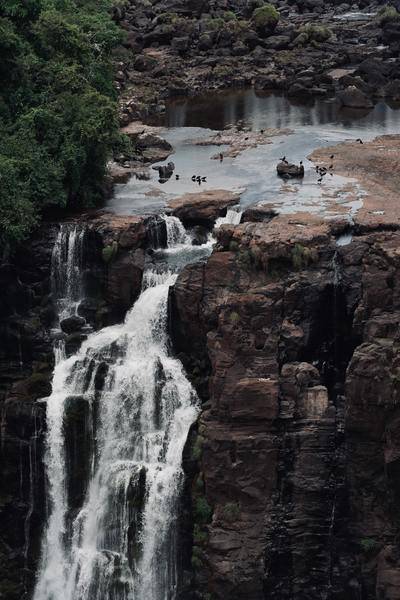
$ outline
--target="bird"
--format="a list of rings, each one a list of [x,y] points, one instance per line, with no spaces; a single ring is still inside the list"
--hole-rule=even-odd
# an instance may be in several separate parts
[[[202,183],[203,182],[206,182],[206,177],[205,176],[201,178]]]
[[[219,153],[219,158],[221,163],[222,162],[224,157],[223,158],[223,153]]]
[[[317,180],[317,183],[321,184],[319,183],[321,183],[323,179],[322,176]]]
[[[260,132],[262,135],[264,133],[264,129],[261,129]]]
[[[245,137],[244,140],[246,141],[250,138],[247,137]]]
[[[333,169],[334,165],[332,163],[329,167],[329,169]]]
[[[361,144],[363,144],[363,140],[362,142],[361,138],[359,138],[355,141],[358,142]]]
[[[176,179],[177,180],[181,179],[180,178],[179,174],[177,174],[175,175]]]
[[[301,162],[298,164],[303,165],[303,161],[299,161]]]
[[[194,183],[196,180],[196,175],[193,175],[191,178],[191,179]]]
[[[283,157],[279,159],[281,162],[288,162],[286,160],[286,156]]]
[[[330,159],[333,159],[334,158],[334,154],[333,153],[330,157]]]
[[[201,183],[201,178],[202,177],[198,176],[196,178],[197,183],[200,185]]]

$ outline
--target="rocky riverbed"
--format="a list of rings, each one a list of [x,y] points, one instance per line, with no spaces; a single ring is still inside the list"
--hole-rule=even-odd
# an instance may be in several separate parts
[[[125,125],[135,119],[164,114],[166,101],[171,97],[196,95],[211,90],[253,86],[258,90],[282,90],[294,97],[336,97],[340,103],[352,107],[368,107],[378,98],[385,97],[395,103],[400,97],[400,65],[398,55],[400,32],[395,14],[391,12],[379,15],[381,4],[361,2],[351,5],[338,2],[275,0],[277,21],[267,27],[260,27],[254,15],[258,3],[235,0],[226,3],[203,0],[189,3],[162,0],[149,4],[141,0],[133,0],[115,9],[115,18],[126,31],[126,40],[116,57],[118,68],[116,84],[121,94],[121,123]]]

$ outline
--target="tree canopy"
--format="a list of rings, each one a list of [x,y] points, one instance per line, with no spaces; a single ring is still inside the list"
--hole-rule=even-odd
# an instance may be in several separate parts
[[[122,32],[111,19],[109,12],[109,0],[1,0],[0,9],[0,248],[24,240],[40,218],[43,209],[52,206],[94,206],[101,197],[107,159],[119,137],[115,91],[113,85],[111,58],[112,49],[120,42]]]

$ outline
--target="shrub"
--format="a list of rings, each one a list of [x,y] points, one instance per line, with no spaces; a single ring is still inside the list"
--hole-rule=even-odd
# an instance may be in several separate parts
[[[396,9],[394,6],[386,5],[380,9],[377,16],[378,22],[382,25],[389,22],[398,21],[400,18],[400,14]]]
[[[204,524],[208,523],[211,519],[213,512],[205,497],[204,496],[200,496],[196,498],[194,506],[194,515],[196,523]]]
[[[274,30],[279,21],[279,13],[275,7],[271,4],[268,3],[263,6],[255,9],[252,15],[252,22],[256,29],[261,33]]]
[[[225,21],[229,21],[236,20],[237,18],[236,14],[232,11],[225,11],[223,15],[223,17]]]
[[[206,532],[200,528],[198,524],[195,524],[193,533],[193,537],[194,543],[201,545],[207,542],[208,536]]]
[[[107,246],[103,248],[102,252],[102,256],[103,260],[106,264],[110,263],[116,255],[118,250],[118,243],[114,241],[112,244]]]
[[[200,460],[202,453],[202,447],[204,440],[204,439],[201,435],[197,435],[197,436],[192,449],[192,458],[195,460]]]
[[[240,515],[240,507],[238,503],[234,502],[232,502],[225,504],[225,505],[222,512],[225,519],[232,522],[238,519]]]
[[[378,545],[377,541],[371,538],[365,538],[361,539],[360,544],[362,550],[367,553],[374,551],[377,547]]]
[[[293,248],[291,253],[292,255],[292,261],[293,267],[297,270],[299,270],[306,267],[316,259],[316,257],[311,249],[300,244],[296,243]]]
[[[316,42],[323,42],[328,40],[332,35],[331,30],[327,27],[322,25],[318,25],[310,23],[306,25],[300,29],[300,35],[306,34],[309,42],[315,41]]]

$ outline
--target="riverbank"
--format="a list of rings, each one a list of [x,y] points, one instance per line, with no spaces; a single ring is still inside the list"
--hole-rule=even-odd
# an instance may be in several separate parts
[[[194,2],[191,8],[177,1],[154,3],[150,6],[139,0],[132,0],[115,10],[114,18],[127,33],[125,42],[116,54],[117,67],[116,86],[120,94],[120,121],[124,126],[133,120],[161,116],[165,113],[165,104],[169,98],[193,96],[209,91],[254,86],[257,91],[283,90],[291,96],[311,99],[315,97],[336,97],[343,105],[368,108],[378,98],[386,97],[390,102],[397,102],[400,96],[398,45],[400,40],[400,33],[395,15],[378,16],[380,5],[376,3],[353,5],[326,3],[315,0],[306,3],[289,3],[284,0],[275,1],[279,21],[267,30],[257,27],[251,3],[244,6],[238,2],[231,2],[229,8],[220,4],[217,8],[210,2]]]

